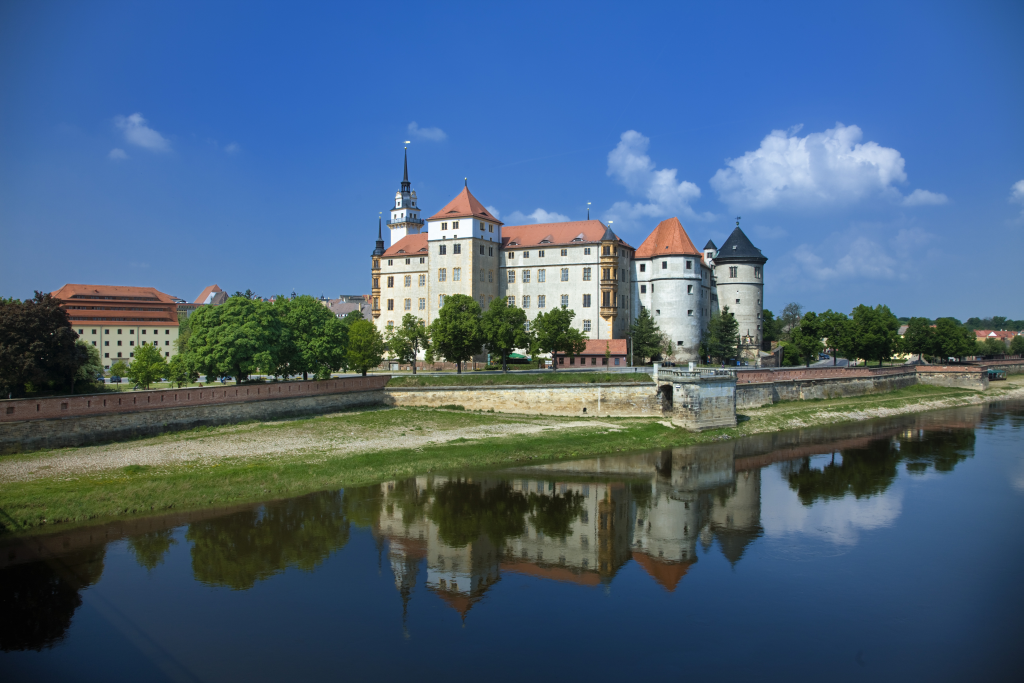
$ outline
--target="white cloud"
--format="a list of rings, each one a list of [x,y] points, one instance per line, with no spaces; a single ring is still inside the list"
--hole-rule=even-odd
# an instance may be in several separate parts
[[[690,207],[690,203],[700,197],[701,192],[698,186],[688,181],[677,181],[677,169],[655,169],[655,164],[647,154],[650,140],[635,130],[630,130],[623,133],[618,144],[608,155],[607,175],[613,177],[632,194],[644,197],[648,203],[616,202],[606,214],[606,218],[614,220],[618,226],[628,227],[647,218],[666,218],[674,215],[694,219],[709,220],[714,217],[707,213],[699,215]]]
[[[485,206],[485,207],[491,215],[500,220],[500,214],[499,210],[492,206]]]
[[[905,181],[904,160],[897,150],[880,146],[874,142],[861,143],[862,131],[857,125],[846,126],[838,122],[834,128],[802,137],[797,136],[800,125],[787,131],[774,130],[763,139],[759,148],[727,162],[728,168],[718,170],[710,182],[722,201],[733,207],[766,208],[787,205],[820,205],[853,203],[873,194],[883,194],[895,198],[902,195],[892,185]],[[917,191],[910,197],[923,197]]]
[[[906,206],[941,205],[948,203],[948,197],[944,194],[931,192],[926,190],[917,189],[903,199],[902,204]]]
[[[114,118],[115,125],[122,130],[126,141],[134,145],[154,151],[170,151],[170,142],[158,132],[146,125],[146,121],[139,112],[126,117],[118,116]]]
[[[831,280],[858,277],[865,277],[877,279],[893,279],[897,274],[897,261],[887,254],[883,247],[865,237],[859,237],[846,245],[847,250],[832,263],[827,263],[814,248],[806,244],[799,245],[791,255],[806,274],[817,280]]]
[[[422,139],[434,141],[441,141],[445,140],[447,136],[445,132],[439,128],[420,128],[414,120],[407,127],[408,134],[412,137],[416,137]]]
[[[117,148],[113,148],[107,155],[109,159],[116,160],[124,160],[128,159],[128,156],[123,149]]]
[[[235,154],[241,151],[240,144],[233,142],[229,144],[224,148],[226,153],[231,154]]]
[[[516,225],[546,223],[566,222],[570,220],[568,216],[554,212],[548,212],[541,208],[537,208],[535,211],[529,214],[524,214],[518,211],[509,214],[505,222],[509,225]],[[497,213],[491,212],[497,217]],[[489,206],[487,210],[491,210]]]
[[[1011,194],[1009,200],[1012,203],[1017,203],[1024,204],[1024,180],[1020,180],[1013,185],[1011,189]],[[1024,209],[1023,208],[1019,217],[1024,221]]]

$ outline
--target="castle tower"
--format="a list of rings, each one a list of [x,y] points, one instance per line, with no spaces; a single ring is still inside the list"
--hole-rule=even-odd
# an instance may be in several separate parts
[[[444,298],[452,294],[463,294],[474,298],[484,310],[494,298],[500,295],[499,272],[502,241],[501,230],[503,223],[493,216],[469,191],[468,184],[453,200],[427,221],[427,244],[429,265],[430,299],[427,307],[431,321],[443,305]]]
[[[380,298],[381,290],[380,286],[381,268],[381,259],[385,251],[381,232],[382,228],[381,224],[381,220],[379,217],[378,232],[378,236],[375,247],[372,253],[371,275],[372,279],[371,310],[372,315],[375,319],[380,317]]]
[[[619,239],[609,226],[600,240],[600,271],[601,275],[600,286],[600,315],[605,322],[607,327],[605,338],[612,339],[615,335],[615,321],[618,313],[619,265],[618,245]]]
[[[750,241],[740,228],[738,218],[736,227],[718,252],[714,260],[719,305],[723,310],[727,305],[739,324],[740,348],[741,358],[756,362],[763,339],[763,267],[767,259]]]
[[[416,192],[412,190],[408,175],[407,147],[404,159],[404,171],[400,190],[396,192],[394,206],[390,209],[391,217],[388,222],[391,234],[390,247],[407,235],[419,234],[424,224],[417,203]]]

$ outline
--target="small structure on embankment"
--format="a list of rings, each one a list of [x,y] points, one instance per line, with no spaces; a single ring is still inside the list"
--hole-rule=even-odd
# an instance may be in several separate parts
[[[734,369],[698,368],[691,363],[687,369],[677,368],[661,368],[656,363],[653,376],[668,408],[665,412],[671,416],[673,422],[693,431],[735,426],[737,422],[736,415],[736,392],[737,378]]]

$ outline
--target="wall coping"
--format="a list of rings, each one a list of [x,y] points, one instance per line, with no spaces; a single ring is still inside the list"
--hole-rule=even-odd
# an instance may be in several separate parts
[[[384,387],[387,392],[416,392],[439,391],[466,390],[528,390],[558,388],[616,387],[627,387],[631,386],[646,387],[653,387],[655,382],[611,382],[609,383],[545,384],[484,385],[468,386],[439,386],[417,387]]]

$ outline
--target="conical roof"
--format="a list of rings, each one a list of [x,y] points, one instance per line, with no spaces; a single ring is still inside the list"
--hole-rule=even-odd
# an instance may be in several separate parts
[[[759,249],[754,246],[740,228],[736,227],[719,251],[718,255],[715,260],[718,263],[732,259],[753,260],[760,260],[762,263],[768,259],[763,255]]]
[[[450,218],[476,217],[496,223],[501,224],[499,220],[492,215],[487,210],[470,192],[467,185],[456,197],[437,213],[428,220],[439,220]]]
[[[609,225],[605,231],[600,241],[614,241],[618,239],[614,232],[612,230]]]
[[[697,250],[678,218],[672,217],[661,222],[647,238],[636,251],[635,258],[639,259],[659,256],[678,255],[691,255],[700,257],[703,253]]]
[[[717,250],[717,248],[712,240],[709,239],[707,243],[704,248],[706,250],[710,249],[713,250]]]

